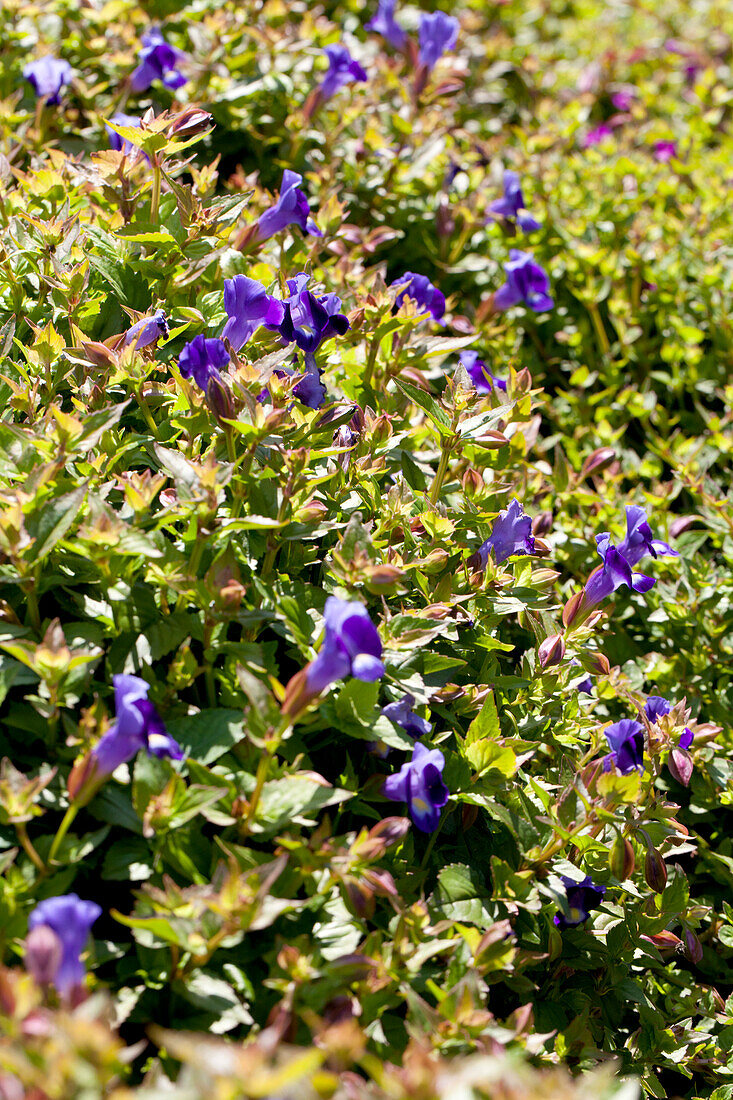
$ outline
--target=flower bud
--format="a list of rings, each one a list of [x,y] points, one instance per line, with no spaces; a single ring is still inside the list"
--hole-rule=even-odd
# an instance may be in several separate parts
[[[369,919],[373,916],[375,909],[375,895],[370,886],[350,875],[345,875],[342,881],[345,896],[344,900],[349,910],[357,917],[363,919]]]
[[[450,556],[446,550],[438,547],[430,551],[420,563],[420,567],[421,571],[429,575],[437,574],[443,570]]]
[[[365,586],[372,593],[377,595],[394,591],[406,575],[404,570],[389,564],[379,564],[365,568]]]
[[[373,445],[384,442],[393,435],[393,428],[391,422],[391,418],[387,413],[382,413],[371,422],[371,441]]]
[[[582,619],[584,607],[584,590],[570,597],[563,609],[562,618],[564,626],[569,629],[576,625],[580,625]]]
[[[607,467],[615,459],[616,455],[614,449],[610,447],[601,447],[592,452],[585,460],[582,467],[580,477],[581,480],[594,472],[597,472]]]
[[[168,128],[168,135],[183,140],[202,134],[213,128],[214,122],[212,115],[198,107],[191,105],[177,115]]]
[[[551,668],[560,663],[564,657],[565,651],[565,641],[562,634],[556,634],[547,637],[540,645],[538,652],[540,666],[544,669]]]
[[[463,833],[469,830],[475,822],[478,816],[478,807],[474,805],[465,804],[462,806],[461,821],[461,826]]]
[[[631,877],[635,868],[635,856],[633,847],[630,841],[618,834],[609,853],[609,865],[612,874],[621,882]]]
[[[531,581],[532,587],[542,590],[549,588],[558,578],[561,574],[557,571],[549,568],[540,568],[532,572]]]
[[[104,344],[92,341],[82,341],[82,347],[89,361],[100,368],[113,367],[117,367],[117,357],[113,351]]]
[[[61,963],[62,953],[62,944],[58,935],[47,925],[39,925],[30,931],[26,939],[25,950],[25,967],[39,986],[46,986],[53,983]]]
[[[693,769],[693,760],[688,751],[678,746],[674,746],[670,751],[667,763],[670,771],[674,778],[684,786],[688,786],[690,781]]]
[[[584,669],[592,675],[608,675],[610,672],[610,663],[607,657],[602,652],[583,652],[579,654],[579,659]]]
[[[454,231],[455,225],[455,221],[452,215],[451,207],[449,203],[445,201],[441,201],[436,216],[436,230],[438,237],[450,237]]]
[[[542,536],[548,533],[552,527],[553,518],[551,511],[544,511],[535,516],[532,522],[532,533],[536,536]]]
[[[699,964],[703,957],[703,950],[702,945],[698,937],[690,928],[686,928],[684,934],[685,951],[688,958],[695,964]]]
[[[469,466],[465,471],[462,478],[462,486],[464,494],[470,499],[474,497],[485,490],[485,483],[480,472],[474,468]]]
[[[296,522],[305,523],[316,523],[325,519],[328,514],[328,509],[326,505],[320,501],[312,499],[304,504],[295,514],[294,518]]]
[[[236,416],[231,393],[228,387],[219,376],[211,376],[208,382],[206,392],[206,398],[210,409],[218,420],[234,420]]]
[[[658,850],[654,846],[648,845],[645,861],[645,879],[650,888],[657,893],[663,893],[667,882],[667,870],[665,862]]]

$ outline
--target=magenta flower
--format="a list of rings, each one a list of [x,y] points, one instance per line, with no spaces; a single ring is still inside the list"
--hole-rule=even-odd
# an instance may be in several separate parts
[[[526,209],[519,176],[515,171],[507,169],[504,173],[503,182],[503,197],[492,202],[488,208],[490,215],[502,218],[515,223],[526,233],[532,232],[541,228],[541,223],[536,220]]]
[[[460,24],[457,19],[440,10],[433,13],[423,13],[420,18],[418,40],[419,38],[419,61],[431,71],[439,59],[445,52],[452,49],[456,43]]]
[[[300,188],[303,178],[299,173],[286,169],[283,173],[279,197],[276,203],[261,215],[257,223],[258,237],[261,241],[268,239],[292,224],[298,225],[304,233],[307,232],[319,237],[323,235],[310,216],[310,207],[306,195]]]
[[[424,832],[432,832],[437,828],[442,807],[447,803],[450,793],[443,780],[442,773],[445,763],[443,754],[437,749],[429,750],[419,742],[414,747],[411,761],[404,763],[397,774],[387,777],[383,786],[383,793],[390,800],[407,802],[409,816],[418,829]]]
[[[661,163],[666,163],[677,156],[676,142],[672,140],[659,140],[654,143],[653,148],[653,155],[656,160]]]
[[[497,310],[503,310],[523,302],[535,312],[543,312],[553,308],[554,303],[549,294],[549,279],[543,268],[535,262],[531,253],[511,249],[509,262],[503,266],[507,276],[507,280],[494,296],[494,304]]]
[[[397,296],[395,300],[395,309],[399,308],[406,297],[412,299],[418,307],[431,314],[434,320],[438,321],[443,317],[445,310],[445,298],[441,291],[424,275],[407,271],[400,278],[393,281],[391,285],[404,287]]]
[[[62,90],[71,80],[73,73],[71,66],[67,61],[47,55],[27,63],[23,70],[23,76],[31,85],[39,98],[44,98],[48,105],[59,105]]]
[[[368,682],[379,680],[385,672],[382,660],[382,643],[365,607],[358,601],[347,601],[331,595],[326,601],[324,612],[325,636],[323,644],[317,656],[307,669],[306,684],[309,691],[315,695],[334,682],[349,676]]]
[[[611,103],[617,110],[625,112],[630,110],[636,98],[635,91],[631,89],[620,89],[611,94]]]
[[[483,361],[478,358],[478,352],[471,350],[465,350],[458,355],[462,365],[467,372],[475,388],[477,393],[489,393],[495,388],[502,391],[507,391],[507,381],[493,374]]]
[[[600,144],[613,135],[613,129],[610,125],[603,123],[587,132],[580,142],[581,148],[585,149]]]
[[[407,39],[406,33],[397,22],[394,15],[397,0],[379,0],[376,14],[366,25],[366,29],[382,36],[397,50],[404,49]]]
[[[562,875],[562,882],[566,892],[567,906],[567,912],[563,911],[557,913],[554,918],[555,925],[562,930],[579,925],[589,918],[590,912],[601,904],[606,891],[606,886],[596,886],[589,875],[579,882]]]
[[[157,79],[171,90],[176,90],[186,83],[186,78],[178,71],[177,66],[187,55],[167,43],[159,27],[152,27],[141,39],[143,48],[138,53],[138,65],[130,77],[130,86],[133,92],[142,92],[148,89]]]
[[[85,972],[80,956],[83,950],[93,924],[102,913],[101,907],[94,902],[81,900],[75,893],[45,899],[30,913],[28,924],[30,932],[41,927],[50,929],[60,944],[57,967],[51,979],[59,992],[64,996],[83,983]]]
[[[624,719],[611,725],[604,730],[604,734],[608,742],[611,752],[604,762],[604,770],[608,772],[614,763],[621,774],[628,774],[636,769],[644,770],[643,756],[644,748],[644,727],[638,722],[632,719]]]
[[[319,87],[320,96],[325,100],[329,98],[349,83],[366,81],[368,77],[366,72],[360,64],[352,58],[348,48],[342,44],[326,46],[325,52],[328,58],[329,67],[324,78]]]
[[[202,390],[207,391],[210,380],[219,380],[221,370],[225,369],[230,361],[230,357],[223,340],[216,338],[206,338],[202,335],[198,335],[183,347],[178,362],[179,371],[184,378],[193,379]]]
[[[228,339],[234,349],[239,351],[262,324],[275,328],[282,322],[284,315],[284,307],[282,302],[274,296],[267,293],[263,284],[240,274],[224,281],[224,306],[229,318],[223,331],[223,338]]]

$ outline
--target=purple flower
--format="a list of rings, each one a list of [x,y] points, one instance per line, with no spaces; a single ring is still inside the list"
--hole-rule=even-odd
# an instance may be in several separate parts
[[[118,674],[113,677],[115,700],[116,720],[92,751],[92,756],[95,766],[94,777],[97,781],[113,772],[119,765],[132,759],[141,748],[145,748],[151,756],[181,759],[183,754],[179,745],[166,730],[161,718],[148,698],[149,686],[145,680],[132,675]]]
[[[460,353],[459,358],[462,365],[467,372],[475,388],[478,393],[489,393],[495,388],[503,391],[507,391],[507,381],[493,374],[483,361],[478,358],[478,352],[471,350],[467,350]]]
[[[424,832],[432,832],[437,828],[440,818],[440,811],[449,799],[449,792],[442,778],[442,773],[445,763],[443,754],[437,749],[428,750],[424,745],[418,742],[414,748],[411,761],[404,763],[397,774],[387,777],[383,786],[383,793],[390,800],[407,802],[409,816],[418,829]]]
[[[407,39],[406,33],[396,21],[394,15],[397,0],[379,0],[377,11],[375,15],[366,25],[366,29],[381,35],[397,50],[402,50],[405,46]]]
[[[305,370],[301,379],[293,388],[292,392],[302,404],[312,409],[320,408],[324,403],[327,391],[321,380],[321,374],[313,356],[305,354]]]
[[[352,82],[362,82],[368,79],[366,72],[360,64],[352,58],[348,49],[342,44],[326,46],[325,52],[328,58],[329,67],[319,87],[319,91],[323,100],[328,99],[343,87]]]
[[[588,675],[575,685],[575,687],[577,692],[593,696],[592,695],[592,691],[593,685],[591,677]]]
[[[301,272],[287,282],[290,294],[284,304],[284,313],[282,322],[277,326],[282,338],[289,342],[294,341],[306,354],[306,366],[308,366],[308,353],[313,353],[324,340],[336,335],[343,335],[349,327],[349,322],[346,316],[340,312],[341,300],[336,294],[329,294],[317,296],[306,288],[311,276]]]
[[[202,335],[198,335],[183,347],[179,357],[178,365],[181,375],[187,379],[193,378],[196,384],[206,392],[210,379],[219,379],[220,371],[228,365],[230,357],[223,340],[216,338],[206,338]]]
[[[407,694],[400,700],[389,704],[382,708],[381,713],[395,724],[399,726],[412,736],[416,738],[429,735],[432,725],[425,719],[414,713],[413,708],[416,698],[411,694]]]
[[[524,555],[534,553],[534,538],[531,532],[532,519],[524,513],[521,505],[515,497],[510,503],[507,509],[501,512],[494,523],[491,535],[481,546],[475,555],[483,569],[487,566],[489,551],[493,550],[496,563],[500,564],[513,555]]]
[[[457,40],[459,28],[459,21],[440,10],[433,13],[423,13],[420,18],[419,29],[419,60],[430,71],[444,53],[453,48]]]
[[[535,262],[531,254],[517,250],[510,250],[510,261],[504,266],[508,281],[494,295],[494,306],[501,311],[523,302],[535,312],[542,312],[553,308],[554,302],[548,293],[549,287],[549,279],[543,268]]]
[[[566,876],[562,876],[562,882],[566,892],[568,912],[560,911],[554,917],[554,924],[562,930],[579,925],[588,919],[591,910],[598,908],[601,903],[606,891],[606,887],[594,884],[590,876],[586,876],[582,881],[578,882]]]
[[[171,90],[176,90],[186,83],[186,79],[175,67],[186,55],[167,43],[158,27],[152,27],[141,39],[143,47],[138,54],[139,64],[130,76],[130,86],[133,92],[142,92],[148,89],[154,81],[159,80]]]
[[[669,161],[677,156],[676,142],[672,140],[661,140],[654,143],[653,150],[653,156],[658,162],[665,163]]]
[[[611,542],[608,533],[596,536],[597,550],[604,564],[593,572],[584,588],[586,605],[591,607],[601,602],[624,584],[643,594],[655,585],[655,580],[643,574],[633,572],[627,560]]]
[[[267,293],[263,284],[241,274],[224,281],[224,306],[229,318],[223,332],[223,338],[228,339],[235,350],[240,350],[262,324],[275,328],[282,322],[284,315],[284,305],[276,297]]]
[[[123,138],[109,126],[105,124],[105,128],[109,136],[110,146],[114,150],[119,151],[125,154],[132,154],[138,151],[138,148],[128,140]],[[122,112],[118,112],[111,116],[110,121],[122,127],[140,128],[141,124],[141,117],[128,115]]]
[[[381,678],[384,673],[382,658],[382,643],[365,607],[358,601],[347,601],[331,595],[326,601],[324,612],[325,636],[323,644],[317,656],[307,669],[306,682],[309,691],[316,694],[332,683],[349,675],[367,682],[373,682]]]
[[[406,297],[412,299],[418,307],[431,314],[434,320],[438,321],[443,317],[445,310],[445,298],[441,291],[433,285],[426,276],[412,272],[407,271],[400,278],[393,281],[391,285],[404,287],[395,299],[395,309],[399,309]]]
[[[655,558],[662,556],[679,556],[677,551],[661,540],[654,539],[647,518],[645,510],[638,506],[626,505],[627,535],[617,549],[632,567],[646,554],[650,554]]]
[[[126,333],[122,342],[123,347],[133,344],[135,349],[139,350],[152,344],[162,337],[168,339],[169,329],[165,311],[159,309],[155,314],[141,319],[130,327]]]
[[[300,188],[303,178],[299,173],[286,169],[283,173],[279,197],[276,203],[262,214],[257,223],[259,240],[264,241],[292,224],[298,224],[302,231],[310,233],[319,237],[323,235],[310,217],[310,209],[307,197]]]
[[[526,208],[518,174],[512,170],[505,170],[503,180],[504,194],[502,198],[494,201],[489,205],[489,213],[494,216],[504,218],[510,221],[515,221],[522,230],[527,233],[538,230],[542,224],[529,214]]]
[[[670,703],[662,697],[656,696],[649,696],[644,707],[644,714],[652,726],[662,717],[670,713],[672,708]]]
[[[597,145],[613,135],[613,129],[610,125],[603,123],[587,132],[581,140],[580,144],[583,149]]]
[[[102,913],[101,907],[94,902],[81,900],[75,893],[45,899],[29,915],[28,926],[31,931],[40,927],[50,928],[60,943],[60,961],[52,980],[59,992],[64,995],[83,983],[85,972],[80,957],[93,924]]]
[[[634,89],[621,89],[611,94],[611,103],[617,110],[626,112],[630,110],[636,98]]]
[[[67,61],[47,55],[30,62],[23,68],[23,77],[30,83],[38,97],[45,98],[48,105],[59,105],[62,89],[69,83],[72,77],[72,68]]]
[[[623,775],[630,774],[634,769],[643,770],[644,734],[644,728],[640,723],[632,719],[624,719],[603,730],[611,751],[604,764],[604,770],[608,771],[613,763]]]

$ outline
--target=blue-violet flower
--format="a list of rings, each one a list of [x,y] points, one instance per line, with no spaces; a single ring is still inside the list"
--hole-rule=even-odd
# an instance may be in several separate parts
[[[655,558],[662,556],[679,556],[677,552],[662,540],[654,539],[647,518],[645,510],[638,506],[626,505],[627,534],[624,539],[618,546],[618,550],[632,568],[645,554],[650,554]]]
[[[453,48],[457,40],[459,25],[458,20],[442,11],[437,11],[433,13],[423,13],[420,18],[418,39],[419,43],[419,61],[431,71],[439,59],[445,52]]]
[[[143,48],[138,53],[139,64],[130,77],[130,86],[133,92],[142,92],[148,89],[154,81],[159,80],[171,90],[176,90],[186,83],[186,78],[178,71],[177,66],[186,55],[165,41],[160,28],[154,27],[143,35],[141,40]]]
[[[579,925],[589,918],[591,910],[598,908],[602,901],[607,887],[595,885],[589,875],[579,882],[563,875],[561,879],[566,892],[568,911],[567,915],[562,911],[557,913],[554,918],[555,925],[562,930]]]
[[[406,694],[400,700],[391,703],[382,708],[381,713],[395,724],[399,726],[412,736],[416,738],[429,735],[432,725],[425,719],[414,713],[413,708],[416,698],[411,694]]]
[[[113,676],[116,720],[94,748],[91,754],[94,767],[93,777],[95,782],[112,773],[119,765],[132,759],[141,748],[145,748],[150,755],[182,759],[183,753],[177,742],[167,731],[161,718],[148,698],[149,684],[141,678],[126,673]]]
[[[443,317],[445,310],[445,296],[426,276],[416,273],[407,271],[398,279],[392,282],[391,286],[402,286],[403,288],[395,299],[395,308],[399,309],[406,297],[412,299],[418,307],[431,314],[434,320],[438,321]]]
[[[380,679],[385,672],[382,660],[382,643],[365,607],[358,601],[347,601],[331,595],[326,601],[324,612],[325,636],[322,647],[317,656],[307,669],[306,684],[309,691],[316,694],[332,683],[350,675],[358,679],[370,682]]]
[[[462,365],[468,374],[475,388],[477,393],[489,393],[495,388],[502,391],[507,391],[507,381],[493,374],[483,361],[478,357],[478,353],[473,350],[465,350],[460,353],[459,358]]]
[[[85,972],[80,956],[90,933],[91,926],[102,913],[101,907],[94,902],[82,900],[75,893],[45,899],[37,905],[29,915],[28,925],[30,932],[40,927],[49,927],[58,939],[61,949],[59,962],[52,980],[60,994],[66,994],[83,983]]]
[[[432,832],[437,828],[442,808],[451,796],[442,778],[442,773],[445,763],[443,754],[437,749],[428,750],[424,745],[418,742],[414,748],[411,761],[404,763],[397,774],[387,777],[383,786],[383,794],[391,800],[407,802],[409,816],[418,829],[424,832]]]
[[[643,770],[644,734],[644,727],[638,722],[632,719],[624,719],[611,725],[604,730],[611,752],[604,762],[604,770],[609,771],[613,763],[622,774],[628,774],[635,769]]]
[[[533,554],[535,547],[534,537],[531,533],[532,519],[525,514],[518,500],[514,497],[506,510],[502,511],[494,522],[491,535],[480,547],[476,553],[481,567],[485,568],[488,561],[489,550],[493,550],[496,563],[500,564],[513,555]]]
[[[591,607],[605,599],[623,585],[642,593],[646,592],[656,583],[654,579],[641,573],[633,572],[627,560],[611,542],[608,532],[596,536],[597,550],[602,559],[603,565],[595,570],[587,582],[584,589],[586,606]]]
[[[394,15],[397,0],[379,0],[377,11],[375,15],[366,25],[366,29],[382,36],[397,50],[401,50],[405,47],[407,36],[404,30],[397,22]]]
[[[187,379],[193,379],[202,390],[206,392],[210,379],[219,379],[220,373],[229,363],[230,357],[223,340],[216,338],[206,338],[202,335],[198,335],[184,346],[179,356],[178,365],[181,375]]]
[[[71,66],[67,61],[47,55],[27,63],[23,70],[23,77],[30,83],[38,97],[45,98],[48,105],[59,105],[63,88],[70,82],[73,74]]]
[[[292,224],[297,224],[303,232],[307,232],[317,236],[323,235],[310,216],[310,207],[306,195],[300,188],[303,178],[299,173],[286,169],[283,174],[278,201],[260,216],[257,225],[257,234],[260,241],[268,239]]]
[[[362,82],[368,79],[366,71],[357,61],[353,59],[347,47],[342,44],[326,46],[325,52],[328,58],[329,67],[324,78],[319,87],[319,91],[323,100],[328,99],[343,87],[352,82]]]
[[[122,347],[133,345],[136,350],[140,350],[154,343],[162,337],[167,339],[169,334],[169,328],[165,310],[159,310],[150,317],[144,317],[130,327],[127,331],[122,342]]]
[[[224,281],[224,307],[229,318],[223,330],[223,338],[228,339],[234,349],[238,351],[244,346],[258,328],[264,324],[274,328],[281,324],[284,316],[284,307],[282,302],[274,296],[267,293],[262,283],[240,274]]]
[[[519,176],[514,170],[505,170],[503,180],[504,197],[490,203],[488,208],[491,215],[515,221],[523,231],[528,233],[540,229],[541,225],[526,209]]]
[[[554,302],[549,293],[549,279],[543,268],[535,261],[530,253],[512,249],[510,253],[510,260],[504,267],[508,279],[494,296],[495,307],[500,310],[506,309],[523,302],[535,312],[542,312],[553,308]]]

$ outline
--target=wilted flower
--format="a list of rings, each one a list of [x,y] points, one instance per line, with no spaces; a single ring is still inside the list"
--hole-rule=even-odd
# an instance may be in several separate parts
[[[94,902],[81,900],[76,893],[49,898],[43,901],[31,912],[28,923],[30,932],[41,927],[48,927],[59,939],[61,946],[60,962],[51,980],[61,994],[66,994],[83,982],[85,972],[80,956],[90,933],[91,926],[102,913],[101,907]]]
[[[609,770],[613,763],[622,774],[628,774],[635,769],[643,770],[644,734],[644,728],[640,723],[632,719],[624,719],[611,725],[604,730],[611,752],[604,763],[604,770]]]
[[[365,607],[358,601],[347,601],[331,595],[326,601],[324,612],[325,636],[323,644],[316,658],[306,670],[306,686],[311,693],[318,693],[333,682],[351,675],[358,679],[370,682],[380,679],[384,673],[382,658],[382,643]]]
[[[659,140],[654,143],[653,150],[653,156],[658,162],[665,163],[669,161],[677,156],[676,142],[672,140]]]
[[[459,358],[462,365],[468,374],[478,394],[491,392],[495,388],[503,391],[507,391],[507,381],[493,374],[483,361],[478,356],[478,352],[471,350],[465,350],[460,353]]]
[[[116,720],[92,751],[91,755],[94,766],[93,780],[97,781],[115,770],[119,765],[132,759],[141,748],[145,748],[149,754],[158,757],[182,758],[183,753],[177,742],[166,730],[162,720],[148,698],[149,684],[142,678],[126,674],[118,674],[113,677],[115,701]]]
[[[501,311],[523,302],[535,312],[541,312],[551,309],[555,303],[549,295],[549,279],[543,268],[535,262],[531,254],[517,250],[510,250],[510,261],[504,266],[508,281],[494,295],[494,306]]]
[[[588,874],[584,879],[578,882],[566,876],[560,877],[566,892],[568,915],[561,911],[554,916],[554,924],[562,930],[579,925],[587,920],[592,910],[598,908],[602,901],[607,887],[595,885]]]
[[[223,332],[223,338],[228,339],[235,350],[240,350],[258,328],[264,324],[274,328],[282,322],[284,315],[284,307],[282,302],[274,296],[267,293],[262,283],[240,274],[224,281],[224,306],[229,318]]]
[[[670,703],[662,697],[658,696],[649,696],[644,707],[644,714],[652,726],[662,717],[670,713],[672,708]]]
[[[611,542],[609,534],[605,533],[596,536],[597,550],[603,561],[603,565],[594,571],[585,586],[584,592],[586,606],[591,607],[602,601],[623,585],[643,593],[649,590],[656,583],[654,579],[643,574],[633,572],[627,560]]]
[[[137,147],[127,139],[125,139],[108,125],[104,125],[109,137],[110,145],[112,149],[126,154],[131,154],[138,151]],[[122,127],[136,128],[140,128],[141,124],[141,117],[128,115],[119,111],[110,117],[110,121]]]
[[[366,29],[383,36],[395,49],[400,50],[404,48],[407,38],[406,33],[396,21],[394,15],[397,0],[379,0],[377,11],[375,15],[366,25]]]
[[[507,509],[501,512],[494,523],[490,537],[484,542],[476,553],[482,568],[487,565],[489,552],[492,549],[496,563],[500,564],[513,555],[524,555],[534,553],[535,541],[531,531],[532,519],[525,514],[519,501],[514,498],[510,503]]]
[[[368,80],[366,71],[357,61],[353,59],[347,47],[342,44],[326,46],[325,51],[329,62],[329,67],[324,78],[319,87],[320,96],[325,100],[333,96],[336,92],[349,83]]]
[[[229,364],[230,357],[223,340],[216,338],[206,338],[202,335],[198,335],[184,346],[179,356],[178,365],[181,375],[187,379],[193,378],[196,384],[206,392],[210,378],[219,378],[221,370]]]
[[[23,70],[23,77],[30,83],[38,97],[45,98],[48,105],[59,105],[63,88],[70,82],[73,74],[70,64],[65,60],[47,55],[27,63]]]
[[[409,816],[418,829],[424,832],[432,832],[438,827],[441,809],[448,801],[450,794],[442,778],[442,773],[445,763],[443,754],[437,749],[428,750],[424,745],[418,742],[414,748],[411,761],[404,763],[397,774],[387,777],[383,786],[383,794],[391,800],[407,802]]]
[[[494,201],[488,207],[489,213],[494,216],[504,218],[510,221],[516,221],[517,225],[526,233],[540,229],[541,225],[526,209],[518,173],[512,170],[505,170],[503,180],[504,194],[502,198]]]
[[[638,506],[626,505],[627,534],[623,541],[619,544],[618,549],[630,566],[634,566],[645,554],[650,554],[655,558],[662,556],[679,556],[677,551],[673,549],[665,542],[653,538],[645,510]]]
[[[141,37],[143,47],[138,54],[139,64],[130,77],[130,87],[135,93],[147,90],[155,80],[159,80],[171,90],[176,90],[186,83],[186,79],[175,67],[185,58],[185,54],[167,43],[159,27],[153,27]]]
[[[442,11],[437,11],[433,13],[423,13],[420,18],[419,29],[419,61],[431,71],[443,53],[454,47],[457,40],[459,25],[458,20]]]
[[[298,224],[303,231],[318,236],[323,235],[310,216],[310,207],[306,195],[300,188],[303,178],[299,173],[286,169],[283,173],[279,197],[276,203],[261,215],[257,224],[257,235],[260,240],[266,240],[292,224]]]
[[[340,312],[342,300],[333,293],[317,296],[307,288],[310,276],[302,272],[288,280],[289,296],[285,302],[283,319],[277,328],[285,341],[294,341],[306,354],[306,366],[308,362],[308,355],[314,353],[324,340],[338,334],[342,335],[349,329],[349,322],[346,316]]]
[[[421,308],[431,314],[436,321],[440,320],[443,316],[445,311],[445,298],[441,291],[433,285],[426,276],[407,271],[400,278],[393,281],[391,285],[404,287],[397,296],[395,300],[395,309],[399,308],[407,296]]]
[[[168,338],[169,329],[165,311],[159,309],[155,314],[141,319],[130,327],[126,333],[122,342],[122,347],[133,345],[135,349],[139,350],[152,344],[162,337]]]
[[[413,708],[416,698],[411,694],[406,694],[398,701],[389,704],[382,708],[381,713],[395,724],[399,726],[412,736],[416,738],[429,735],[432,727],[427,720],[414,713]]]

